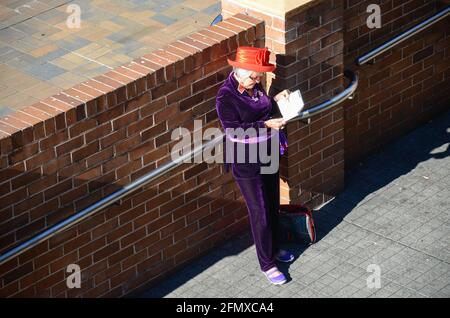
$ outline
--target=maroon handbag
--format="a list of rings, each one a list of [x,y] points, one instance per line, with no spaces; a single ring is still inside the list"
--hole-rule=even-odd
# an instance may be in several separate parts
[[[285,242],[305,242],[312,244],[316,242],[316,232],[313,217],[313,212],[314,211],[303,205],[297,204],[298,205],[290,204],[280,204],[278,228],[279,238]]]

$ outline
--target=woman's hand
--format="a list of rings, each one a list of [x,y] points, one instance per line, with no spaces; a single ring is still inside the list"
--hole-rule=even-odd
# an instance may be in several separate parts
[[[277,102],[282,99],[289,98],[290,92],[290,91],[286,89],[279,93],[274,97],[274,100]]]
[[[270,119],[264,122],[266,126],[266,127],[276,129],[283,129],[286,123],[286,121],[282,118],[273,118],[275,119]]]

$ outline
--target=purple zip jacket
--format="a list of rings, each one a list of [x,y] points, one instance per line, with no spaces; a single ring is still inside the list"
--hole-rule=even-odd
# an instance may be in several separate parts
[[[224,167],[226,172],[228,172],[230,163],[232,167],[232,173],[235,178],[252,178],[257,177],[260,173],[260,166],[268,164],[258,162],[259,160],[255,163],[249,162],[248,156],[249,152],[248,144],[253,143],[258,143],[258,147],[263,144],[267,149],[267,154],[270,154],[270,145],[269,140],[274,133],[279,133],[280,154],[283,155],[288,147],[287,139],[283,131],[267,128],[267,134],[259,134],[258,128],[265,128],[264,122],[269,119],[281,117],[278,107],[273,98],[268,96],[260,84],[258,83],[254,86],[253,93],[253,97],[249,95],[246,90],[240,91],[238,89],[239,84],[231,72],[228,77],[219,89],[216,99],[216,108],[219,119],[225,132],[227,128],[241,128],[245,130],[251,127],[255,128],[257,132],[256,138],[246,136],[245,139],[233,138],[234,137],[226,133],[226,138],[233,141],[236,151],[236,143],[239,142],[246,144],[246,159],[245,163],[239,163],[235,161],[231,163],[225,161],[226,157],[225,144],[224,142]]]

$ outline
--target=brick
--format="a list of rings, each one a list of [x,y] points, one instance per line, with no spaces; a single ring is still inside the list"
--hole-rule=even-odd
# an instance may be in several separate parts
[[[31,127],[31,125],[24,122],[12,116],[7,115],[7,116],[0,117],[0,123],[8,125],[13,127],[19,130],[23,130],[26,128]]]
[[[382,70],[369,78],[370,85],[372,86],[381,81],[381,80],[385,80],[385,79],[390,77],[390,69],[388,68],[383,70]]]
[[[421,40],[417,41],[415,41],[410,44],[402,49],[402,57],[404,58],[422,49],[423,47],[423,41]]]
[[[163,252],[163,257],[168,258],[170,258],[174,256],[184,250],[187,246],[186,240],[181,240],[183,241],[179,241],[173,245],[164,249]]]
[[[97,262],[106,258],[114,253],[114,252],[119,251],[119,242],[117,241],[114,242],[109,244],[105,247],[99,250],[93,254],[93,258],[94,262]]]
[[[147,233],[151,234],[156,231],[158,231],[163,227],[166,225],[170,224],[172,221],[172,216],[169,214],[152,221],[152,222],[147,225]],[[154,202],[159,198],[155,198],[148,202],[147,205],[149,207],[155,207],[159,205],[153,204],[151,203]]]
[[[161,98],[161,99],[154,101],[147,105],[143,106],[140,110],[140,117],[143,118],[148,116],[159,110],[164,108],[166,105],[166,100],[165,98]]]
[[[25,214],[23,214],[11,219],[4,223],[0,224],[0,235],[2,236],[11,231],[13,231],[27,224],[29,220],[29,216]]]
[[[181,39],[180,38],[179,42],[183,43],[195,48],[200,51],[202,51],[208,48],[209,46],[209,45],[196,40],[189,37],[185,37]]]
[[[193,47],[187,44],[180,41],[177,41],[170,43],[169,46],[181,51],[184,52],[191,54],[191,55],[201,51],[200,49]]]
[[[57,156],[60,156],[71,151],[80,147],[84,144],[84,138],[83,136],[79,136],[64,143],[56,147],[56,152]]]
[[[78,123],[69,128],[69,134],[70,138],[73,138],[77,136],[81,135],[81,134],[93,129],[96,125],[97,124],[95,119],[85,119],[87,120]]]
[[[95,201],[97,197],[102,197],[102,195],[101,191],[98,191],[97,192],[98,189],[110,184],[115,181],[116,176],[114,172],[111,172],[107,174],[104,174],[100,177],[88,183],[89,191],[91,193],[97,191],[91,200],[90,198],[85,199],[90,205],[89,201]],[[82,200],[77,200],[78,203],[82,202]]]
[[[152,52],[141,57],[141,58],[149,61],[157,65],[165,67],[163,66],[166,66],[171,64],[173,63],[169,60],[160,56],[159,54],[156,54],[156,52]]]
[[[190,84],[195,81],[202,78],[203,74],[203,70],[202,67],[191,72],[184,75],[180,78],[178,80],[178,85],[179,87],[183,87],[182,89],[186,90],[188,87],[190,93]],[[169,104],[173,102],[171,102],[168,101]]]
[[[41,172],[41,167],[38,167],[25,173],[15,178],[11,181],[11,186],[13,191],[28,184],[41,178],[42,173]]]
[[[109,257],[108,258],[108,265],[111,266],[119,262],[132,255],[133,253],[133,247],[131,246],[127,247],[129,248],[125,248],[114,254]]]
[[[173,199],[169,202],[160,206],[160,215],[162,216],[168,213],[170,213],[175,209],[180,206],[184,204],[184,199],[183,195],[181,195],[174,199]]]
[[[235,19],[238,19],[246,22],[252,25],[257,25],[262,24],[263,21],[254,17],[253,16],[241,13],[236,13],[234,16]]]
[[[134,277],[136,274],[136,270],[134,267],[124,271],[123,271],[119,274],[111,278],[111,288],[113,288],[120,284],[122,284],[127,281],[130,281],[132,277]]]
[[[204,74],[205,76],[211,73],[216,72],[221,69],[228,66],[228,63],[226,57],[224,56],[214,61],[204,65]]]
[[[46,175],[45,172],[43,178],[28,185],[28,191],[30,195],[30,196],[40,192],[44,190],[57,183],[58,182],[57,175],[56,173],[50,175]]]
[[[182,82],[183,77],[179,79],[179,83],[178,85],[183,88],[181,88],[168,95],[167,96],[167,104],[171,105],[172,104],[181,100],[187,97],[191,94],[191,87],[190,85],[182,87],[185,84],[181,84]],[[187,74],[187,76],[191,76],[192,79],[192,74]],[[201,73],[201,69],[197,70]]]
[[[127,126],[127,136],[131,136],[137,133],[139,133],[149,127],[154,126],[154,121],[153,116],[148,116],[146,117],[136,121],[135,122],[128,125]]]
[[[421,50],[413,55],[413,62],[414,64],[420,61],[433,54],[433,45],[431,45],[426,48],[422,50]]]
[[[66,95],[66,96],[71,98],[80,102],[86,103],[92,100],[92,97],[72,88],[62,91],[61,94]]]
[[[134,81],[133,80],[133,79],[125,75],[121,74],[122,71],[119,72],[114,70],[111,70],[111,71],[104,73],[101,76],[104,78],[108,78],[110,83],[113,83],[110,81],[114,81],[121,84],[121,86],[124,85],[126,85]]]
[[[172,141],[172,132],[170,131],[168,132],[163,134],[155,138],[155,147],[160,147],[163,145]]]
[[[185,111],[190,108],[197,104],[203,100],[203,92],[200,92],[184,100],[179,103],[180,111]]]
[[[148,253],[149,255],[153,255],[157,253],[160,253],[163,249],[172,245],[173,243],[173,238],[172,236],[168,236],[167,238],[159,240],[159,241],[152,245],[148,247]],[[138,271],[139,269],[139,264],[138,266]]]
[[[48,267],[44,267],[37,270],[33,271],[28,275],[24,276],[21,280],[20,278],[20,283],[21,289],[25,289],[27,287],[31,286],[41,279],[43,277],[47,277],[50,273]]]
[[[99,141],[97,140],[92,142],[86,146],[81,148],[77,150],[72,153],[72,162],[77,162],[90,156],[98,152],[99,150]]]
[[[213,74],[209,76],[201,79],[193,83],[192,87],[193,91],[194,94],[201,90],[202,90],[217,83],[217,78],[216,74]]]
[[[39,146],[41,150],[46,150],[51,147],[55,146],[67,140],[68,140],[68,133],[65,129],[65,131],[62,131],[40,141],[39,142]]]
[[[12,165],[18,162],[23,161],[28,158],[38,153],[39,150],[38,143],[34,143],[26,145],[12,152],[8,157],[8,161],[10,165]]]
[[[211,213],[210,208],[208,205],[206,205],[194,211],[187,211],[186,220],[186,224],[188,225],[196,221],[205,217]]]
[[[146,235],[146,231],[145,227],[143,227],[127,235],[120,240],[121,249],[127,246],[136,242]]]
[[[141,67],[137,70],[132,69],[133,65],[134,64],[128,64],[125,66],[120,66],[113,69],[113,72],[117,73],[123,76],[133,80],[137,80],[141,78],[149,73],[147,70],[146,72],[144,67]],[[135,64],[137,68],[137,66],[139,65]]]
[[[405,69],[402,73],[402,78],[404,79],[414,75],[421,71],[423,68],[424,67],[420,64],[413,64],[413,65]]]
[[[16,133],[20,131],[21,130],[14,127],[4,123],[0,123],[0,131],[5,134],[9,136],[10,135],[14,135]]]
[[[142,107],[143,106],[148,104],[151,100],[150,92],[145,92],[145,93],[130,100],[126,103],[125,110],[127,111]]]
[[[168,93],[173,91],[175,90],[177,86],[175,82],[171,82],[164,84],[155,88],[151,91],[153,99],[157,99],[168,94]]]
[[[8,207],[6,208],[1,210],[0,213],[0,224],[3,223],[12,218],[13,214],[13,209],[12,207]],[[17,214],[15,215],[20,215],[18,214]]]
[[[143,250],[138,253],[135,253],[131,256],[122,261],[122,269],[124,270],[131,267],[135,266],[139,263],[143,261],[147,258],[147,251],[145,250]]]
[[[141,251],[149,246],[150,246],[159,241],[160,241],[160,236],[159,232],[155,232],[152,234],[150,234],[146,236],[140,240],[135,243],[134,245],[136,252],[137,252]]]
[[[93,168],[86,171],[78,175],[74,178],[74,186],[78,186],[85,183],[87,181],[92,180],[102,175],[100,166]]]
[[[172,55],[177,57],[181,59],[188,58],[186,57],[190,56],[190,53],[187,52],[176,48],[172,46],[169,45],[164,47],[164,50]]]
[[[155,162],[161,158],[162,158],[168,155],[169,153],[167,146],[161,146],[163,147],[159,147],[153,151],[147,153],[143,155],[143,164],[146,165],[150,163]]]
[[[265,28],[265,34],[267,38],[278,42],[284,44],[291,41],[287,38],[287,33],[283,30],[281,30],[273,29],[270,25],[266,25]],[[296,34],[295,30],[294,31]]]
[[[127,176],[141,168],[142,166],[141,160],[139,158],[135,160],[124,165],[117,169],[116,174],[118,179],[120,179],[124,177],[125,176]]]
[[[96,251],[100,251],[106,244],[106,237],[101,237],[97,239],[92,241],[91,242],[90,240],[88,244],[81,246],[79,246],[79,252],[80,258],[84,257],[93,253]]]
[[[220,40],[217,40],[213,38],[208,37],[200,33],[193,33],[189,35],[188,38],[192,39],[192,40],[201,42],[209,46],[212,46],[218,43],[220,43]]]
[[[116,150],[116,155],[120,155],[126,152],[127,152],[136,146],[141,142],[139,134],[126,139],[124,139],[124,133],[123,136],[119,135],[118,137],[120,141],[116,142],[114,146]]]
[[[212,32],[223,36],[227,38],[229,38],[235,36],[236,33],[233,32],[221,26],[220,24],[221,23],[217,24],[206,29]]]
[[[207,237],[211,235],[211,231],[210,227],[207,227],[200,230],[193,235],[189,238],[187,240],[187,246],[189,247],[199,243],[198,242],[204,241]]]
[[[113,158],[114,154],[113,149],[111,148],[107,148],[107,149],[100,151],[86,159],[87,168],[91,168],[97,165],[108,161]]]
[[[418,82],[424,81],[425,80],[433,75],[433,67],[431,66],[413,76],[413,84],[415,84]]]
[[[25,276],[29,273],[33,271],[33,266],[32,262],[28,262],[28,263],[18,267],[4,276],[3,277],[3,285],[7,285],[12,282],[16,281]]]
[[[36,289],[41,292],[51,288],[53,286],[62,281],[64,281],[64,270],[61,270],[39,281],[36,285]]]
[[[139,117],[139,110],[134,110],[134,111],[127,113],[124,114],[120,116],[113,120],[112,119],[112,123],[113,131],[115,131],[126,126],[130,123],[135,122]]]

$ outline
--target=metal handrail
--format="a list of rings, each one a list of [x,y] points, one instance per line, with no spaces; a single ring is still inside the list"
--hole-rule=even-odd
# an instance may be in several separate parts
[[[298,120],[302,120],[307,119],[324,111],[329,109],[347,99],[347,98],[352,99],[351,97],[357,88],[358,84],[358,76],[350,70],[345,70],[344,75],[345,76],[350,79],[351,82],[347,88],[339,94],[324,102],[315,106],[313,106],[301,112],[295,117],[287,121],[289,123]]]
[[[392,38],[383,44],[361,56],[356,59],[356,64],[360,66],[366,63],[371,60],[400,43],[406,40],[428,27],[441,20],[450,14],[450,5],[436,14],[430,17],[413,27]]]
[[[223,143],[224,135],[223,133],[212,140],[179,157],[175,160],[165,164],[159,167],[138,179],[121,189],[109,195],[90,206],[60,222],[54,225],[40,233],[6,252],[0,256],[0,265],[12,258],[23,253],[43,241],[48,239],[57,234],[89,217],[95,213],[113,204],[117,201],[160,176],[161,176],[182,164],[185,160],[195,158],[198,154],[202,154],[206,150],[214,147],[222,141]],[[350,85],[342,92],[331,99],[312,107],[307,110],[303,111],[296,117],[288,121],[305,119],[310,117],[332,107],[348,98],[356,90],[358,83],[358,78],[352,71],[347,71],[343,74],[351,79]]]

